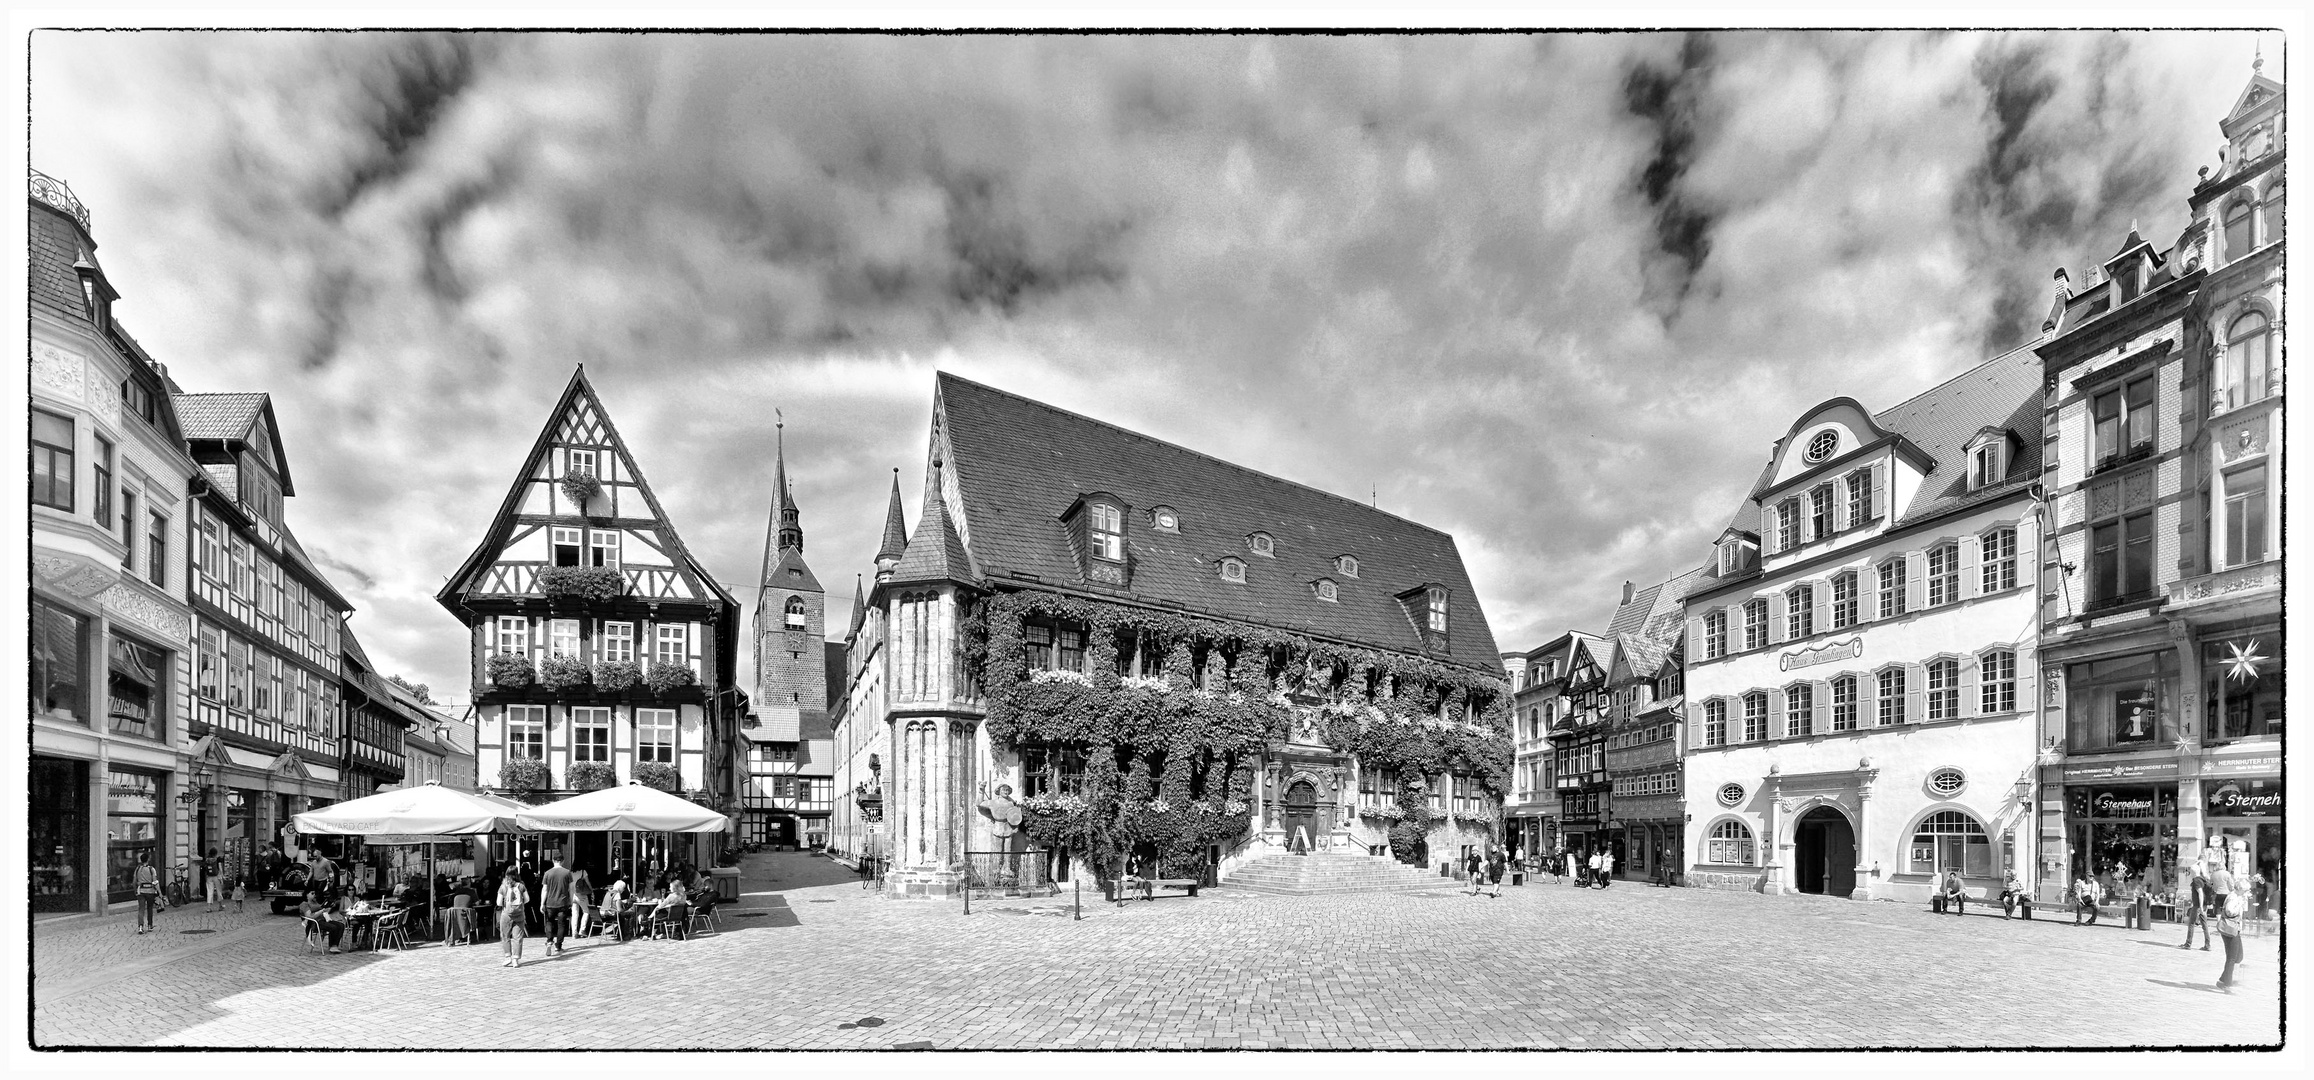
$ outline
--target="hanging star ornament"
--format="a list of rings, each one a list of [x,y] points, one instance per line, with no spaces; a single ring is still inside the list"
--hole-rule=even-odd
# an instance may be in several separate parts
[[[2223,661],[2229,678],[2242,681],[2251,681],[2260,677],[2259,664],[2271,658],[2258,653],[2259,643],[2255,638],[2245,644],[2228,644],[2229,654]]]

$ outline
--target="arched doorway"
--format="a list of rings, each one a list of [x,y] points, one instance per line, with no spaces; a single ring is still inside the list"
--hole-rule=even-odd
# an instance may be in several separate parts
[[[1310,780],[1302,779],[1294,782],[1288,788],[1282,805],[1281,824],[1289,851],[1301,854],[1315,847],[1319,841],[1316,788]]]
[[[1794,884],[1801,893],[1846,896],[1854,891],[1855,838],[1849,820],[1838,810],[1829,806],[1819,806],[1802,815],[1795,827],[1795,853]]]

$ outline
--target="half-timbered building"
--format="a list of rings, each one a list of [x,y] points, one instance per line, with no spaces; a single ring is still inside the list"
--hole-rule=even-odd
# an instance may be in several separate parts
[[[735,686],[739,607],[688,550],[581,368],[573,373],[476,548],[436,596],[469,629],[480,785],[535,800],[637,780],[734,813],[733,766],[741,697]],[[681,860],[703,861],[711,852],[684,838],[580,833],[540,838],[543,845],[597,871]],[[494,859],[513,854],[501,840]]]

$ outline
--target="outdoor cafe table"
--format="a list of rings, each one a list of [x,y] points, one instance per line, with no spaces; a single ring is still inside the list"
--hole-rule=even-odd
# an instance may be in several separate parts
[[[376,921],[380,916],[390,913],[393,909],[387,906],[374,906],[365,901],[358,903],[344,913],[348,926],[348,949],[354,947],[357,942],[367,939],[369,949],[374,951],[376,947]]]

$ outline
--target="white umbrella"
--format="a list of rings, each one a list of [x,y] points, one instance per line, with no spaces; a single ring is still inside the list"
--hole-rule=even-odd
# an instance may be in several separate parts
[[[626,786],[598,789],[516,814],[515,821],[522,829],[536,831],[627,831],[705,833],[726,831],[731,826],[728,818],[719,812],[632,780]]]
[[[356,835],[385,838],[381,843],[426,844],[430,863],[434,837],[512,831],[517,805],[510,801],[463,792],[430,781],[424,786],[391,790],[292,816],[299,831],[327,835]],[[433,874],[427,874],[429,910],[434,902]]]

